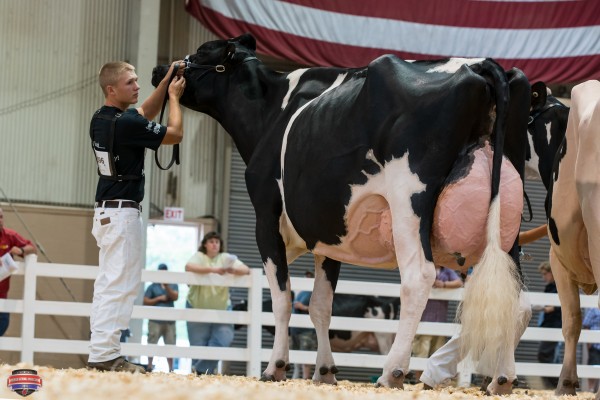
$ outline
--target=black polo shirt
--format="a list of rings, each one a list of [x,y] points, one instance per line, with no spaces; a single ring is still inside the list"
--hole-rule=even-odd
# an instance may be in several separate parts
[[[131,180],[115,181],[99,177],[96,194],[95,201],[121,199],[142,202],[144,195],[144,164],[145,152],[147,148],[156,151],[160,145],[166,133],[167,128],[142,116],[133,108],[123,111],[115,107],[103,106],[98,112],[112,117],[118,113],[123,113],[117,120],[115,127],[113,153],[117,175],[132,175],[139,176],[139,179]],[[106,148],[111,130],[112,121],[97,118],[93,118],[91,122],[92,139]]]

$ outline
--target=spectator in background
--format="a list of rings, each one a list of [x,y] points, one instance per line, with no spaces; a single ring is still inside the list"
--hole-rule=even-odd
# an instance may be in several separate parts
[[[438,349],[446,343],[447,337],[442,336],[424,335],[415,335],[412,347],[413,357],[428,358]],[[424,310],[421,318],[421,322],[447,322],[449,301],[447,300],[435,300],[429,299]],[[461,278],[454,270],[441,266],[436,266],[436,278],[432,288],[460,288],[464,284]],[[419,379],[421,375],[422,371],[415,371],[415,378]]]
[[[37,249],[32,243],[32,242],[24,238],[15,231],[4,227],[4,218],[3,211],[0,207],[0,257],[4,256],[5,254],[9,253],[12,258],[18,257],[23,258],[29,254],[37,254]],[[10,320],[10,314],[5,312],[0,312],[0,336],[3,336],[8,328]],[[0,282],[0,299],[5,299],[8,297],[8,293],[10,286],[10,275]],[[0,259],[0,265],[2,265],[2,260]]]
[[[586,309],[586,311],[582,326],[585,329],[596,330],[600,330],[600,310],[596,307]],[[588,365],[600,365],[600,343],[588,343]],[[596,393],[599,389],[599,379],[589,379],[590,390]]]
[[[223,252],[224,244],[218,232],[209,232],[204,237],[197,253],[191,257],[184,270],[191,272],[203,274],[215,273],[221,275],[225,274],[240,275],[250,274],[250,269],[234,255]],[[194,322],[187,322],[188,335],[191,346],[201,346],[229,347],[234,337],[234,329],[233,324]],[[229,296],[229,287],[221,286],[192,285],[189,290],[186,308],[225,310],[232,308]],[[192,370],[197,374],[213,374],[218,364],[218,360],[201,360],[193,359],[192,364]]]
[[[178,300],[179,293],[177,284],[152,283],[146,290],[142,304],[160,307],[174,307],[174,301]],[[156,344],[162,336],[165,345],[172,345],[176,344],[176,321],[152,320],[148,320],[148,344]],[[153,370],[153,357],[148,357],[147,371],[150,372]],[[173,357],[167,357],[169,372],[173,371]],[[158,266],[158,270],[166,271],[168,268],[166,264],[162,263]]]
[[[540,308],[539,327],[556,328],[562,328],[562,323],[561,308],[549,305]],[[558,342],[542,341],[539,346],[538,353],[538,361],[542,363],[560,363],[560,348]],[[540,264],[538,268],[546,285],[544,289],[544,293],[557,293],[557,289],[551,269],[550,263],[546,261]],[[541,377],[544,383],[548,389],[555,389],[558,384],[558,377]]]
[[[303,328],[291,327],[290,331],[292,339],[292,346],[294,349],[306,351],[315,351],[317,348],[317,343],[316,332],[314,328]],[[292,313],[299,314],[309,314],[309,305],[312,292],[310,291],[300,291],[293,302]],[[302,364],[302,379],[310,379],[311,375],[312,365],[308,364]],[[314,274],[308,270],[305,273],[305,278],[314,278]]]

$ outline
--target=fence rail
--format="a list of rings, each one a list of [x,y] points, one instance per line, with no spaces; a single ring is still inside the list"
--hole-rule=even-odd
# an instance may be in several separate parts
[[[157,345],[130,343],[122,343],[122,354],[129,356],[150,356],[209,359],[247,362],[246,374],[257,378],[261,373],[261,362],[269,361],[271,350],[262,348],[262,327],[275,324],[273,314],[262,312],[262,289],[268,289],[268,281],[260,269],[252,269],[249,276],[225,276],[163,271],[142,271],[142,281],[198,285],[215,285],[248,288],[248,311],[231,311],[167,308],[136,305],[131,318],[140,319],[183,320],[189,321],[229,323],[247,326],[247,342],[245,348],[221,348],[197,346]],[[22,314],[21,337],[3,337],[0,341],[0,350],[21,352],[21,362],[33,363],[35,352],[70,354],[88,354],[89,341],[62,339],[35,338],[35,315],[50,315],[90,317],[91,303],[36,300],[37,277],[53,277],[94,280],[98,267],[77,265],[38,263],[36,255],[28,255],[15,274],[24,275],[24,291],[22,300],[0,299],[0,311]],[[365,331],[395,333],[398,327],[398,321],[341,317],[331,317],[331,330],[355,330],[358,325]],[[335,292],[339,293],[396,297],[400,292],[400,284],[345,281],[339,281]],[[334,353],[337,366],[379,368],[384,364],[385,355]],[[534,376],[559,376],[561,366],[557,364],[548,364],[516,362],[517,375]],[[527,341],[564,341],[561,329],[528,327],[521,339]],[[418,334],[451,336],[458,331],[459,325],[452,323],[435,323],[421,322],[417,330]],[[433,289],[429,298],[460,301],[463,289]],[[529,292],[532,305],[560,305],[557,294],[535,293]],[[289,362],[313,364],[316,357],[316,352],[291,350]],[[578,371],[580,378],[599,378],[600,366],[578,365]],[[313,327],[308,315],[293,314],[289,326],[302,327]],[[296,290],[312,290],[312,279],[300,278],[291,278],[292,287]],[[580,342],[586,343],[600,342],[600,331],[582,330]],[[597,307],[597,296],[581,296],[582,307]],[[410,364],[411,369],[421,370],[425,367],[426,359],[412,357]],[[461,374],[463,383],[470,381],[470,370],[463,363]]]

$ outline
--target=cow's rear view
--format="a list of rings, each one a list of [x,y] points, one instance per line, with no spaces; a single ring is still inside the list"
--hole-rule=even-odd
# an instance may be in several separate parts
[[[520,285],[515,273],[515,264],[505,251],[515,254],[520,212],[501,208],[501,188],[519,199],[524,167],[530,85],[518,69],[507,73],[490,59],[408,63],[393,56],[382,56],[363,68],[309,68],[286,73],[273,72],[256,58],[254,40],[250,35],[205,43],[190,58],[186,77],[188,86],[180,102],[187,107],[207,113],[219,121],[232,137],[246,164],[246,183],[256,214],[256,238],[271,291],[276,327],[273,351],[262,379],[283,381],[289,362],[287,330],[291,311],[288,263],[307,252],[314,253],[316,274],[309,312],[319,339],[314,381],[336,384],[336,368],[328,339],[333,297],[342,261],[374,268],[399,268],[402,282],[400,325],[378,384],[401,388],[409,368],[411,344],[435,277],[432,226],[440,192],[470,176],[479,159],[487,171],[487,194],[467,205],[484,211],[476,238],[487,237],[480,279],[474,276],[481,298],[463,309],[464,332],[471,340],[476,357],[494,356],[493,375],[504,377],[509,386],[515,378],[513,357],[515,320]],[[438,248],[460,269],[467,270],[466,259],[476,263],[481,251],[463,254],[468,246],[446,243]],[[517,179],[503,184],[500,180],[504,155],[507,172]],[[166,71],[157,66],[153,81],[157,83]],[[499,230],[503,220],[511,221],[503,236]],[[493,312],[482,312],[491,297]]]

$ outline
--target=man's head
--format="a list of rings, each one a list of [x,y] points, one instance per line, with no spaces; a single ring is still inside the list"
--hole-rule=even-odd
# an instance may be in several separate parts
[[[306,278],[314,278],[314,275],[312,271],[308,270],[306,270],[304,275],[305,275]]]
[[[162,263],[160,264],[159,264],[157,269],[160,270],[168,270],[168,268],[166,264]]]
[[[137,82],[138,78],[132,65],[125,62],[117,61],[119,62],[110,62],[103,65],[99,72],[99,83],[102,89],[106,99],[111,101],[111,102],[128,106],[137,103],[140,88]]]

